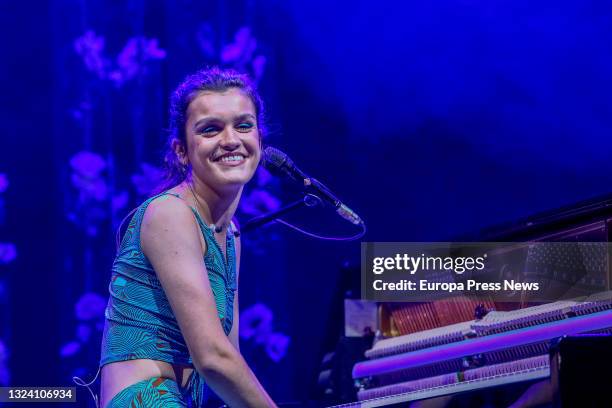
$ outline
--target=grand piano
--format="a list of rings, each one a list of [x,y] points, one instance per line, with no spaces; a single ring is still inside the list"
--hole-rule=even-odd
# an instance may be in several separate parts
[[[612,393],[607,397],[612,385],[611,364],[612,344],[610,334],[612,330],[611,252],[608,244],[612,235],[612,197],[606,197],[524,219],[514,223],[485,231],[473,240],[496,242],[574,242],[586,249],[589,272],[575,278],[590,288],[583,295],[548,303],[524,301],[509,303],[473,299],[461,295],[426,303],[378,303],[377,339],[365,353],[365,359],[353,365],[352,376],[357,392],[357,401],[336,406],[347,407],[411,406],[416,407],[510,406],[512,401],[520,401],[511,406],[612,406]],[[575,267],[560,255],[550,251],[532,255],[536,262]],[[600,243],[594,252],[589,243]]]

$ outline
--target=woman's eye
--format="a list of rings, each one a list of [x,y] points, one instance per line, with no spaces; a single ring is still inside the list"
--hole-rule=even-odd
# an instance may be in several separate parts
[[[213,133],[217,131],[219,129],[215,126],[208,126],[201,128],[199,131],[199,133]]]
[[[255,126],[251,123],[241,123],[236,126],[236,128],[237,130],[242,131],[248,131],[254,127]]]

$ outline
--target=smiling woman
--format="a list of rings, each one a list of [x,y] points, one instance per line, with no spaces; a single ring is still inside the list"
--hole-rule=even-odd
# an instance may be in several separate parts
[[[170,132],[166,157],[166,178],[158,192],[137,208],[124,236],[112,269],[100,365],[102,369],[101,407],[200,407],[205,403],[208,386],[232,407],[266,407],[275,406],[241,356],[238,344],[238,275],[240,256],[239,234],[231,220],[239,202],[244,185],[252,178],[260,160],[263,131],[263,108],[261,100],[248,78],[235,72],[212,68],[189,76],[172,95],[170,113]]]
[[[166,170],[166,177],[157,192],[161,192],[173,187],[186,179],[190,164],[184,157],[189,144],[188,133],[195,133],[204,137],[213,135],[220,130],[225,128],[224,116],[228,112],[222,112],[221,118],[217,117],[211,112],[206,112],[209,106],[202,106],[202,100],[197,96],[209,95],[216,103],[231,102],[245,104],[246,112],[238,110],[232,124],[237,132],[243,131],[249,134],[255,134],[260,142],[265,135],[264,110],[262,100],[253,85],[246,76],[238,74],[232,71],[213,68],[213,69],[201,71],[189,77],[177,87],[171,98],[170,111],[170,129],[168,141],[168,146],[165,158]],[[226,94],[229,92],[233,98],[214,98],[214,95]],[[196,118],[191,113],[203,115]],[[205,109],[204,113],[198,110]]]

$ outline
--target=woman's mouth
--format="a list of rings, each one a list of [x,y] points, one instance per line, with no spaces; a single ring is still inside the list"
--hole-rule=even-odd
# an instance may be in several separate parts
[[[231,154],[225,154],[215,159],[214,161],[227,166],[236,166],[240,165],[245,162],[246,158],[244,155],[240,154],[233,153]]]

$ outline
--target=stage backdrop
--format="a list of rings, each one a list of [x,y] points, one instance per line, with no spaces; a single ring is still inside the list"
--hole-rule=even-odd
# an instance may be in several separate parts
[[[96,374],[103,316],[117,229],[128,212],[148,196],[160,174],[170,91],[189,73],[211,64],[248,72],[257,81],[267,104],[267,143],[284,149],[303,169],[324,182],[368,222],[368,241],[410,241],[445,240],[492,225],[612,191],[612,162],[609,157],[611,127],[612,6],[602,1],[514,1],[448,0],[416,4],[398,1],[357,2],[245,0],[229,1],[51,1],[40,4],[10,0],[0,4],[1,100],[0,193],[0,385],[69,385],[74,374],[88,381]],[[303,401],[314,397],[314,385],[323,352],[332,348],[343,328],[338,302],[345,282],[357,279],[359,243],[333,243],[309,239],[273,224],[245,236],[240,298],[242,350],[260,379],[277,401]],[[261,170],[247,189],[237,217],[241,222],[299,198],[297,188]],[[289,219],[315,232],[350,235],[355,232],[328,210],[295,213]],[[87,392],[79,389],[79,399],[85,407]]]

